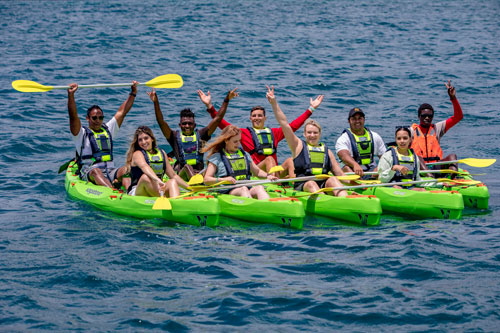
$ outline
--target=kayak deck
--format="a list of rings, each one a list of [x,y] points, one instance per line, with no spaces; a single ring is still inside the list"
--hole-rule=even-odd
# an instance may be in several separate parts
[[[205,226],[214,227],[219,224],[219,217],[220,211],[218,199],[212,196],[207,196],[199,195],[173,199],[169,199],[172,209],[166,210],[154,210],[153,206],[157,198],[141,196],[130,196],[123,192],[81,180],[76,173],[76,167],[71,163],[67,170],[65,180],[65,187],[68,194],[71,198],[84,201],[104,211],[109,211],[121,215],[151,219],[157,218],[196,226]]]
[[[374,195],[381,200],[382,211],[393,213],[400,215],[422,218],[453,219],[459,219],[464,208],[464,204],[462,195],[456,191],[443,191],[439,190],[417,191],[406,189],[399,189],[391,187],[373,187],[359,190],[359,193],[367,195]]]
[[[365,226],[372,226],[379,225],[382,212],[380,201],[375,196],[353,195],[346,197],[339,197],[323,194],[308,195],[309,192],[297,191],[290,187],[274,185],[269,185],[265,188],[271,197],[295,197],[302,202],[306,214],[323,216],[331,219],[340,220]]]

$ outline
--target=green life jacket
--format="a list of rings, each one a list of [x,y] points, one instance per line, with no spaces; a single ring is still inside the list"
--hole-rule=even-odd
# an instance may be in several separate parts
[[[79,165],[88,161],[92,164],[103,162],[109,162],[113,161],[113,157],[112,153],[113,143],[112,136],[107,126],[103,123],[101,131],[96,132],[89,128],[90,127],[83,126],[85,132],[84,137],[82,141],[82,146],[78,155],[78,161]],[[86,139],[87,137],[90,147],[89,147]]]
[[[255,153],[262,155],[272,155],[276,153],[276,148],[274,134],[270,128],[258,129],[247,127],[250,133],[253,141],[254,146],[253,150],[249,152],[251,155]]]
[[[153,154],[149,152],[142,149],[141,150],[144,156],[145,160],[152,169],[154,172],[158,177],[158,178],[163,179],[163,176],[166,172],[166,168],[167,158],[164,153],[161,149],[157,148],[157,153]]]
[[[342,132],[347,134],[350,140],[351,146],[353,153],[353,159],[360,165],[368,165],[374,162],[374,148],[373,135],[371,131],[365,127],[365,131],[364,135],[360,136],[354,134],[350,129],[346,129]]]
[[[189,136],[183,135],[181,131],[177,131],[177,140],[179,156],[175,158],[177,158],[181,167],[182,167],[186,164],[193,166],[199,163],[203,164],[203,155],[200,151],[202,147],[202,143],[199,137],[199,131],[195,130],[192,135]]]
[[[408,181],[413,180],[414,182],[417,178],[418,160],[412,148],[409,149],[409,154],[408,156],[400,154],[395,147],[390,147],[393,159],[393,165],[401,165],[406,167],[410,171],[405,175],[397,171],[391,182],[399,182],[407,180]]]
[[[238,180],[250,179],[250,169],[251,161],[248,160],[242,150],[243,149],[238,149],[237,153],[229,154],[224,148],[220,153],[223,163],[226,169],[227,174],[232,177]]]

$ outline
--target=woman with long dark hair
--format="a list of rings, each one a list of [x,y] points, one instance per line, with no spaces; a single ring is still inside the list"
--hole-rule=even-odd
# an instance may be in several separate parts
[[[179,187],[187,188],[188,186],[174,171],[169,162],[166,154],[162,149],[158,148],[156,139],[151,129],[146,126],[141,126],[136,129],[131,145],[128,150],[126,160],[126,166],[130,173],[131,177],[131,184],[127,191],[129,195],[145,196],[156,197],[160,196],[160,192],[164,192],[165,196],[170,197],[178,196],[180,192]],[[165,174],[170,178],[165,184],[162,180]]]

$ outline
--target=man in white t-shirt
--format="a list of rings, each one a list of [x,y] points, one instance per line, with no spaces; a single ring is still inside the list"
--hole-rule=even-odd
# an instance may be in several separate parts
[[[116,179],[120,179],[126,173],[126,167],[115,168],[113,161],[113,138],[115,138],[122,123],[127,113],[129,112],[133,105],[137,91],[137,81],[132,81],[131,91],[127,99],[120,107],[114,116],[105,124],[103,124],[104,117],[102,109],[96,105],[91,106],[87,111],[86,119],[88,122],[88,127],[82,125],[78,116],[74,93],[78,90],[78,86],[75,82],[69,85],[68,94],[68,112],[70,120],[70,128],[77,153],[77,161],[81,167],[80,174],[81,179],[90,181],[95,184],[110,187]]]
[[[336,143],[336,152],[339,158],[344,163],[343,172],[353,172],[361,177],[366,172],[371,171],[375,171],[377,164],[374,158],[376,156],[381,157],[386,151],[386,147],[382,138],[376,133],[371,131],[365,127],[365,113],[359,108],[352,108],[349,113],[348,120],[350,128],[344,130],[342,134],[338,139]]]

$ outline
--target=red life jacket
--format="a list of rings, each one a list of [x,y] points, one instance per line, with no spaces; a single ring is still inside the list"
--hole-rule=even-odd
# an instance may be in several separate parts
[[[424,134],[418,124],[415,123],[411,125],[414,132],[414,135],[411,147],[417,155],[423,157],[424,161],[427,163],[441,160],[443,157],[443,153],[440,146],[437,136],[436,128],[434,124],[432,124],[427,134]]]

